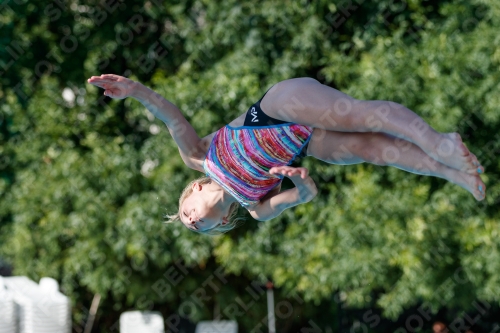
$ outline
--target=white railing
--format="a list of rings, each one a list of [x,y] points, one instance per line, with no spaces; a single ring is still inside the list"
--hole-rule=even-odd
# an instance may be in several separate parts
[[[164,321],[163,317],[160,312],[140,311],[128,311],[121,314],[120,319],[120,333],[164,333]]]
[[[236,321],[220,320],[222,321],[202,321],[197,324],[195,333],[238,333],[238,326]]]
[[[20,277],[0,277],[0,285],[3,285],[2,292],[6,295],[5,299],[11,299],[14,304],[15,312],[14,316],[15,322],[14,330],[8,331],[10,333],[71,333],[71,314],[70,299],[58,291],[58,282],[50,278],[43,278],[39,285],[26,277]],[[3,317],[0,321],[0,333],[3,325],[7,326],[11,317],[7,317],[4,324]],[[4,303],[0,302],[0,313],[4,312]],[[9,301],[5,301],[5,309],[9,309]],[[4,297],[0,297],[3,301]]]
[[[11,294],[6,291],[3,281],[0,276],[0,333],[8,333],[17,332],[17,324],[15,304]]]

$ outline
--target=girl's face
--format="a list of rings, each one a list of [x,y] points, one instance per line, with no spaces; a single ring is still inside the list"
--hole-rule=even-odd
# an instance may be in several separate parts
[[[221,224],[226,224],[228,221],[223,212],[215,205],[213,203],[211,192],[207,191],[205,187],[202,185],[195,183],[193,186],[193,193],[185,199],[180,208],[180,218],[186,227],[199,231],[205,231],[213,228]]]

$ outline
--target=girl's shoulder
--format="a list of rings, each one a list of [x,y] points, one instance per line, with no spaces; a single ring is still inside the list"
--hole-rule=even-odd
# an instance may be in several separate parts
[[[212,143],[213,139],[216,134],[220,129],[206,136],[201,139],[201,146],[206,156],[207,153],[211,143]]]
[[[206,156],[215,135],[220,129],[200,139],[200,147],[202,151],[203,156]],[[204,160],[195,159],[191,159],[186,165],[192,169],[197,170],[203,173],[205,173],[203,166]],[[238,127],[243,126],[246,114],[245,112],[233,120],[227,125],[234,127]]]
[[[201,139],[201,145],[205,152],[205,156],[212,142],[213,138],[220,129],[206,136]],[[245,120],[246,112],[241,115],[233,120],[228,125],[232,127],[238,127],[243,126],[244,120]]]
[[[216,131],[200,139],[199,143],[199,147],[201,151],[202,156],[206,157],[212,141],[214,137],[218,131]],[[192,158],[186,165],[192,169],[205,173],[203,165],[204,163],[205,158],[201,159],[196,159]]]
[[[200,140],[200,146],[204,154],[202,155],[206,156],[214,137],[216,134],[220,129],[204,137]],[[241,115],[229,123],[228,125],[234,127],[238,127],[243,126],[244,121],[246,114],[246,112]],[[203,164],[204,160],[193,160],[190,164],[191,168],[199,171],[204,173]]]
[[[247,116],[247,112],[245,112],[239,116],[229,123],[228,125],[232,127],[240,127],[244,125],[246,114]]]

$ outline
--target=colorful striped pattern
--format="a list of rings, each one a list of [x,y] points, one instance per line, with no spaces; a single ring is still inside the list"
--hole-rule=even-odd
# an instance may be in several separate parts
[[[283,176],[272,175],[268,172],[271,167],[289,165],[300,152],[302,148],[309,140],[313,131],[312,127],[289,123],[271,126],[259,127],[244,126],[235,128],[228,126],[221,128],[214,136],[203,165],[207,176],[211,178],[237,199],[242,206],[247,207],[258,203],[260,199],[279,183]]]

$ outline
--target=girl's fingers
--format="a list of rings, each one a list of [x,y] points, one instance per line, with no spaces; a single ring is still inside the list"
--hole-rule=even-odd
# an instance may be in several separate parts
[[[301,178],[306,178],[308,174],[308,170],[305,168],[297,168],[286,166],[283,166],[279,167],[273,167],[268,171],[272,174],[279,173],[288,176],[300,175]]]
[[[115,79],[115,80],[121,77],[121,76],[114,74],[103,74],[100,76],[105,77]]]
[[[90,80],[91,79],[104,79],[109,80],[116,81],[121,77],[111,74],[103,74],[99,76],[91,76]]]
[[[91,76],[91,78],[104,78],[116,80],[119,78],[123,77],[115,74],[102,74],[98,76]]]
[[[105,89],[106,88],[102,85],[100,84],[93,84],[93,85],[98,87],[101,88]]]
[[[104,94],[107,96],[111,96],[115,94],[116,92],[111,89],[105,89]]]
[[[105,84],[105,82],[92,81],[88,81],[88,83],[93,85],[101,87],[101,86]]]
[[[91,84],[96,85],[110,84],[110,82],[100,81],[94,80],[90,81],[92,80],[87,81]]]
[[[104,83],[115,83],[118,81],[114,80],[100,78],[96,78],[92,79],[92,78],[88,80],[88,82],[92,82],[93,83],[97,82]]]
[[[100,88],[106,89],[111,87],[108,84],[102,83],[103,84],[99,83],[90,83],[92,84]]]

